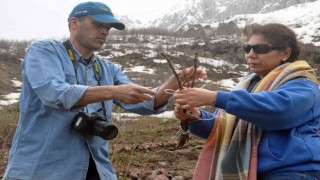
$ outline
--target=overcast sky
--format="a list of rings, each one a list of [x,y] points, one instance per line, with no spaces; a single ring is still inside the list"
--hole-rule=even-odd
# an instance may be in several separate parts
[[[67,18],[74,6],[81,2],[85,2],[85,0],[0,0],[0,5],[1,9],[0,14],[0,39],[5,39],[22,40],[26,39],[28,40],[36,38],[60,38],[58,37],[68,36]],[[109,6],[115,14],[126,15],[130,18],[139,20],[143,22],[146,22],[153,19],[166,12],[174,5],[179,2],[184,0],[100,0]]]

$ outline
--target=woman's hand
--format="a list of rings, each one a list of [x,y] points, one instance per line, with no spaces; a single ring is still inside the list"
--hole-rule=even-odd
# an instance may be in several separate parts
[[[201,115],[201,112],[196,108],[191,108],[187,110],[182,108],[181,107],[179,104],[176,104],[174,111],[176,118],[180,120],[198,119],[199,119]]]
[[[193,107],[198,107],[207,105],[214,106],[216,101],[217,92],[199,88],[185,88],[181,90],[177,90],[173,97],[176,102],[176,103],[180,104],[181,108],[185,109],[189,109]]]
[[[191,84],[193,79],[194,67],[189,67],[191,68],[185,68],[185,69],[180,71],[178,74],[179,74],[179,78],[182,83],[187,82],[184,84],[188,87],[190,87]],[[207,77],[206,70],[201,68],[197,68],[196,76],[195,79],[195,83],[199,82],[199,79],[207,79]]]

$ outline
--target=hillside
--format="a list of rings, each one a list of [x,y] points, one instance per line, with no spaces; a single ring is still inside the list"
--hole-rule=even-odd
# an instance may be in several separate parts
[[[106,58],[119,65],[135,83],[147,86],[157,86],[163,83],[172,73],[164,58],[158,54],[163,51],[168,55],[177,66],[182,67],[187,67],[192,65],[192,58],[194,58],[194,53],[198,52],[200,59],[200,66],[205,66],[208,70],[209,76],[213,77],[213,81],[215,82],[222,79],[228,79],[231,77],[235,77],[238,75],[237,71],[227,72],[230,69],[234,68],[232,63],[226,63],[221,59],[213,57],[209,50],[201,50],[201,46],[205,44],[204,40],[200,40],[192,38],[182,37],[173,37],[173,35],[146,35],[131,33],[132,34],[120,35],[112,35],[110,36],[106,45],[98,54]],[[0,49],[1,74],[0,93],[0,106],[6,106],[5,101],[10,101],[8,94],[13,93],[20,93],[16,81],[21,82],[21,61],[23,58],[26,48],[30,42],[20,42],[2,41],[0,44],[3,48]],[[216,89],[219,87],[213,83],[206,87]],[[245,68],[240,64],[240,70]],[[216,61],[220,64],[211,64]]]
[[[309,4],[320,0],[294,0],[296,1],[288,0],[244,0],[240,1],[236,0],[182,0],[177,4],[170,9],[162,16],[152,21],[148,25],[153,27],[169,29],[176,30],[187,24],[202,24],[211,25],[217,22],[221,22],[227,19],[236,15],[256,14],[261,15],[268,13],[274,12],[279,10],[291,7],[293,8],[297,5],[304,4],[302,3]],[[302,17],[307,14],[303,13],[306,11],[298,11],[297,9],[296,14]],[[317,6],[312,6],[311,4],[310,8],[316,10],[318,9]],[[308,7],[304,8],[308,11]]]
[[[0,78],[0,109],[2,105],[3,106],[9,105],[15,102],[17,102],[17,100],[12,100],[11,96],[13,95],[17,98],[19,92],[21,80],[21,61],[25,53],[26,49],[30,42],[24,41],[18,41],[0,40]]]
[[[147,86],[156,86],[164,82],[172,73],[165,59],[159,53],[164,51],[177,67],[181,68],[191,66],[195,53],[199,54],[199,65],[207,69],[209,80],[202,82],[198,86],[205,84],[207,89],[221,89],[228,90],[237,82],[238,78],[248,73],[244,58],[243,50],[239,38],[236,34],[223,35],[201,36],[191,31],[179,34],[152,30],[146,31],[125,31],[121,34],[114,34],[108,37],[108,41],[98,54],[110,60],[120,66],[135,83]],[[169,117],[133,117],[122,114],[114,113],[113,122],[119,127],[119,136],[110,142],[110,157],[119,179],[166,179],[175,179],[180,180],[191,179],[197,159],[204,141],[192,135],[189,142],[181,149],[176,149],[179,136],[179,122]],[[0,151],[0,178],[3,176],[13,136],[19,116],[19,111],[13,102],[18,101],[18,96],[13,99],[9,98],[13,95],[18,95],[20,91],[19,82],[21,83],[21,61],[30,42],[18,42],[2,40],[0,44],[1,79],[0,84],[0,114],[5,115],[0,117],[0,143],[2,147]],[[312,66],[316,68],[319,75],[320,48],[310,44],[301,44],[302,49],[301,58],[307,59]],[[115,112],[123,112],[122,110],[115,108]],[[169,111],[174,104],[170,102]],[[14,108],[7,108],[8,104]],[[207,108],[212,112],[213,108]]]
[[[188,33],[177,35],[176,33],[148,31],[150,33],[135,31],[127,31],[122,34],[114,34],[108,37],[107,43],[98,54],[106,58],[119,65],[135,83],[146,86],[157,86],[163,83],[172,73],[164,57],[159,54],[163,50],[177,67],[181,68],[191,66],[195,53],[198,53],[199,59],[199,65],[207,69],[209,80],[200,84],[206,84],[206,88],[211,89],[228,89],[236,83],[240,77],[247,73],[247,67],[245,63],[241,43],[238,36],[234,35],[214,35],[207,37],[190,36]],[[21,63],[26,49],[30,42],[19,42],[2,40],[0,43],[0,57],[1,69],[0,74],[2,78],[0,80],[0,106],[6,106],[11,97],[12,92],[16,99],[21,81]],[[301,44],[302,50],[301,55],[301,59],[307,59],[319,74],[320,48],[310,44]],[[191,31],[190,34],[196,34]]]
[[[297,34],[300,41],[306,44],[313,44],[320,47],[320,26],[319,28],[320,20],[320,11],[317,10],[320,8],[320,0],[312,2],[300,4],[286,8],[271,12],[260,14],[254,14],[236,15],[226,20],[226,22],[234,21],[238,26],[238,27],[242,27],[246,24],[257,23],[281,23],[286,25],[292,28]]]

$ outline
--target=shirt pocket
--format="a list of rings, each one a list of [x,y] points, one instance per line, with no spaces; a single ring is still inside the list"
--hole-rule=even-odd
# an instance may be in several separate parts
[[[75,76],[71,74],[65,74],[65,81],[70,84],[73,85],[73,84],[77,84],[77,81]]]

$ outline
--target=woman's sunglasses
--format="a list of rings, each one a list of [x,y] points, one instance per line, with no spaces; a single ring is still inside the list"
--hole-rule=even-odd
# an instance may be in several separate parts
[[[265,54],[271,51],[272,50],[282,50],[286,48],[284,47],[279,47],[271,46],[267,44],[258,44],[254,45],[244,44],[243,48],[244,48],[245,53],[247,54],[251,53],[250,52],[252,48],[254,52],[258,54]]]

